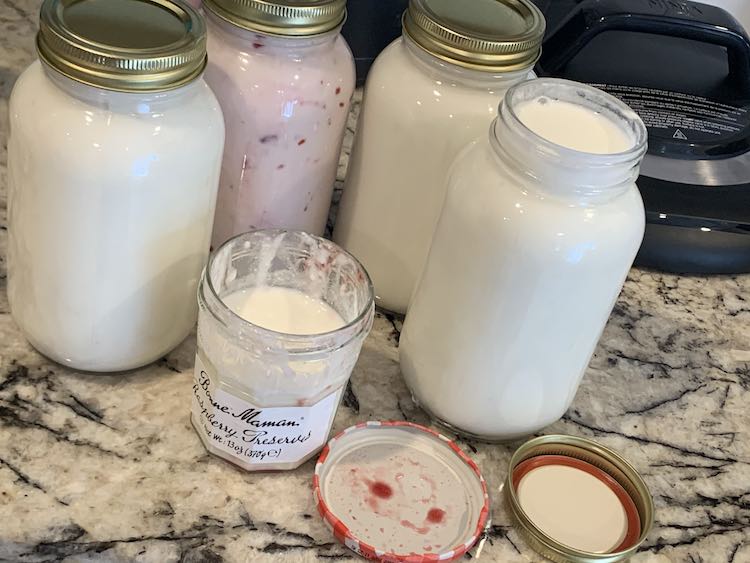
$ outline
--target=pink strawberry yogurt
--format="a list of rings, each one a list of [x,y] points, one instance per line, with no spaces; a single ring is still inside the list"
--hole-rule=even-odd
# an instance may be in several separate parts
[[[226,140],[212,241],[214,248],[236,234],[260,228],[281,228],[301,230],[320,235],[325,227],[355,78],[353,57],[345,41],[339,34],[340,22],[327,31],[305,35],[283,35],[285,22],[274,22],[280,26],[274,34],[255,31],[254,27],[267,29],[267,19],[261,24],[248,20],[241,25],[226,20],[227,14],[222,5],[233,5],[226,0],[206,0],[203,5],[207,20],[209,63],[205,78],[220,101],[225,117]],[[329,0],[318,2],[321,6],[332,4]],[[297,34],[306,30],[292,29]]]

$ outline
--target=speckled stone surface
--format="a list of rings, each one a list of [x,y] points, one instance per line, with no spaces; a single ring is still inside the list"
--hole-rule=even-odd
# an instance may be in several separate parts
[[[137,372],[114,376],[83,375],[48,362],[26,343],[8,313],[4,279],[7,98],[17,76],[32,59],[38,0],[1,0],[0,7],[0,127],[3,142],[0,154],[0,344],[0,561],[278,562],[295,563],[352,559],[353,555],[335,541],[316,513],[310,491],[313,462],[284,474],[248,474],[206,454],[188,419],[195,340],[191,337],[161,361]],[[636,561],[750,562],[750,277],[677,277],[634,270],[630,275],[574,403],[564,419],[546,430],[592,437],[622,453],[643,474],[654,495],[658,520]],[[399,374],[396,345],[400,321],[379,314],[352,378],[351,387],[335,422],[335,431],[367,419],[404,419],[427,424],[424,414],[413,405]],[[539,561],[515,530],[497,493],[513,446],[496,446],[460,441],[460,445],[479,463],[495,496],[492,513],[493,525],[477,557],[482,561]]]

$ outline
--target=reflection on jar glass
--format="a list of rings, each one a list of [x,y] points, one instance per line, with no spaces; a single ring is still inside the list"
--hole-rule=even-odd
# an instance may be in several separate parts
[[[192,423],[209,451],[248,470],[294,469],[315,454],[327,440],[336,410],[373,320],[374,306],[371,282],[364,268],[353,257],[328,240],[298,231],[265,230],[244,234],[229,240],[213,254],[204,273],[199,292],[198,346],[193,390]]]

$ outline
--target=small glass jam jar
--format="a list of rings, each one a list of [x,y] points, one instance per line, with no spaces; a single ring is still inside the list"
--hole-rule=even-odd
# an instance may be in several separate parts
[[[326,443],[335,414],[364,340],[373,325],[374,296],[370,277],[357,260],[330,241],[299,231],[261,230],[240,235],[229,240],[212,255],[203,276],[198,294],[199,310],[197,351],[192,400],[192,423],[208,451],[247,470],[271,470],[294,469],[316,454]],[[287,334],[254,324],[238,314],[227,303],[237,303],[234,297],[251,291],[286,290],[341,317],[340,328],[316,334]],[[294,310],[295,301],[289,300],[287,311],[291,319],[305,312]],[[252,305],[257,311],[264,305],[260,296]],[[278,304],[268,306],[274,315]]]

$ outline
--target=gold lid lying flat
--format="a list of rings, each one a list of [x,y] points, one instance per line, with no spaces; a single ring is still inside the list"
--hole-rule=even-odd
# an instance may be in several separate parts
[[[584,438],[564,435],[547,435],[530,440],[518,448],[510,460],[508,474],[504,487],[504,495],[514,521],[525,539],[534,550],[546,558],[559,563],[613,563],[625,560],[634,555],[645,540],[653,525],[654,519],[654,509],[652,497],[645,483],[634,467],[617,453],[596,442]],[[513,475],[519,464],[535,456],[558,455],[583,461],[599,469],[614,479],[624,490],[634,503],[640,522],[640,533],[632,545],[623,550],[607,553],[593,553],[583,552],[563,544],[544,533],[526,514],[522,508],[513,483]]]
[[[170,0],[45,0],[40,10],[40,29],[37,35],[37,49],[40,57],[45,63],[71,79],[90,85],[106,89],[127,92],[154,92],[177,88],[199,77],[206,65],[205,24],[196,11],[188,5]]]
[[[528,0],[411,0],[403,18],[403,31],[421,48],[443,60],[464,67],[487,71],[508,72],[532,67],[541,55],[541,45],[545,29],[545,20],[538,8]]]
[[[221,18],[233,24],[248,30],[272,35],[289,36],[311,36],[328,32],[342,25],[346,17],[346,0],[204,0],[204,7]]]

